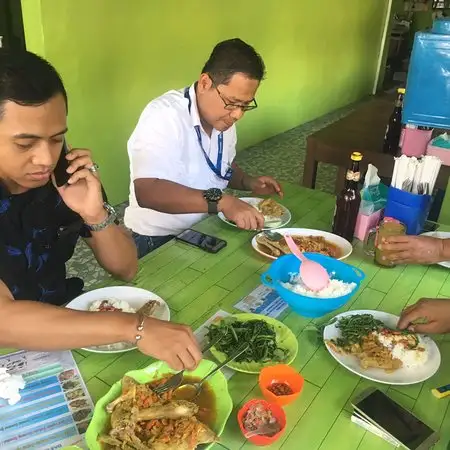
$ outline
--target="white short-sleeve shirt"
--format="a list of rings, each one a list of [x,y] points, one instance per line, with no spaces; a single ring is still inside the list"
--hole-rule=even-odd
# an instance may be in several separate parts
[[[216,164],[218,153],[218,145],[219,131],[213,130],[210,138],[201,126],[196,100],[195,87],[193,84],[188,91],[192,103],[189,111],[189,101],[185,96],[184,89],[179,91],[172,90],[150,102],[143,111],[136,127],[128,141],[128,151],[131,175],[129,205],[125,211],[125,226],[140,234],[150,236],[176,235],[204,218],[207,214],[168,214],[141,207],[137,204],[133,181],[142,178],[156,178],[172,181],[188,187],[204,190],[211,188],[225,189],[228,182],[216,175],[208,164],[199,142],[197,133],[194,127],[200,126],[203,148],[211,161]],[[223,133],[222,176],[231,165],[236,155],[236,129],[234,125]]]

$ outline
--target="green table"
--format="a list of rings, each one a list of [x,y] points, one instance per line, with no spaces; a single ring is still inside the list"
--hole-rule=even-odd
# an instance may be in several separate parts
[[[167,301],[173,314],[173,320],[190,324],[194,330],[219,309],[234,313],[233,305],[260,284],[260,274],[268,268],[268,261],[256,253],[250,245],[252,234],[235,229],[214,218],[209,218],[197,226],[198,230],[223,238],[229,245],[217,255],[209,254],[181,243],[171,242],[144,258],[134,285],[155,292]],[[364,388],[375,383],[363,380],[341,367],[317,340],[311,326],[328,318],[312,321],[289,311],[280,318],[298,336],[299,352],[293,365],[306,379],[304,391],[295,403],[286,407],[288,422],[286,431],[280,440],[270,448],[314,450],[390,449],[390,445],[350,422],[350,399]],[[347,261],[361,268],[367,276],[361,289],[344,309],[379,309],[397,315],[404,306],[422,297],[450,297],[450,272],[442,267],[405,266],[389,269],[379,269],[358,247]],[[431,388],[450,383],[450,336],[436,338],[442,354],[442,367],[432,379],[423,384],[401,387],[377,386],[402,404],[411,409],[429,425],[442,431],[442,438],[436,449],[445,449],[450,438],[450,414],[448,399],[439,400],[432,396]],[[123,376],[127,371],[147,366],[152,360],[137,351],[117,355],[104,355],[75,350],[74,354],[94,401],[104,395],[112,384]],[[293,217],[290,226],[329,230],[335,199],[328,194],[292,185],[285,185],[286,194],[283,203],[291,210]],[[235,407],[221,440],[231,450],[251,447],[241,435],[236,419],[236,413],[242,403],[253,397],[261,397],[256,376],[236,373],[228,383]]]

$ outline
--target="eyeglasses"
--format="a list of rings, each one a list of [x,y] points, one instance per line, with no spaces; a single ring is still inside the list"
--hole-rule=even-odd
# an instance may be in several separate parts
[[[240,109],[244,112],[245,112],[256,109],[258,106],[255,98],[249,104],[245,105],[233,103],[229,103],[223,96],[219,89],[217,87],[214,81],[210,76],[213,85],[219,96],[223,102],[224,104],[224,108],[228,110],[233,110]]]

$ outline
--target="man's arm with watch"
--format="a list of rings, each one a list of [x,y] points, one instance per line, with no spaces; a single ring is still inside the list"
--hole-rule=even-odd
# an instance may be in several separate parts
[[[117,216],[114,210],[109,204],[105,202],[99,211],[97,216],[83,218],[86,227],[89,231],[90,236],[85,238],[86,242],[92,250],[98,262],[107,272],[116,277],[126,281],[131,281],[137,273],[138,264],[137,261],[137,249],[128,231],[118,224],[117,220]]]
[[[230,220],[236,223],[238,227],[245,229],[258,229],[263,227],[264,222],[264,218],[256,209],[235,197],[227,194],[223,194],[220,190],[215,188],[204,190],[194,189],[168,180],[152,178],[143,178],[134,180],[135,193],[139,206],[143,208],[149,208],[161,212],[172,214],[206,213],[215,214],[221,212]]]

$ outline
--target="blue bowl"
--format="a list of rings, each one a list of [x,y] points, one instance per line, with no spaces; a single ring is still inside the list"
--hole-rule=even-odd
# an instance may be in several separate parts
[[[358,290],[365,275],[362,271],[355,267],[330,257],[315,253],[304,253],[308,258],[321,264],[327,270],[331,277],[341,280],[347,283],[357,283],[355,289],[350,293],[341,297],[329,298],[314,298],[298,294],[282,286],[281,282],[289,282],[292,274],[299,273],[299,268],[301,263],[298,258],[291,254],[280,257],[272,263],[268,271],[261,275],[261,279],[263,284],[275,290],[284,301],[298,314],[307,317],[316,318],[321,317],[344,306]]]

